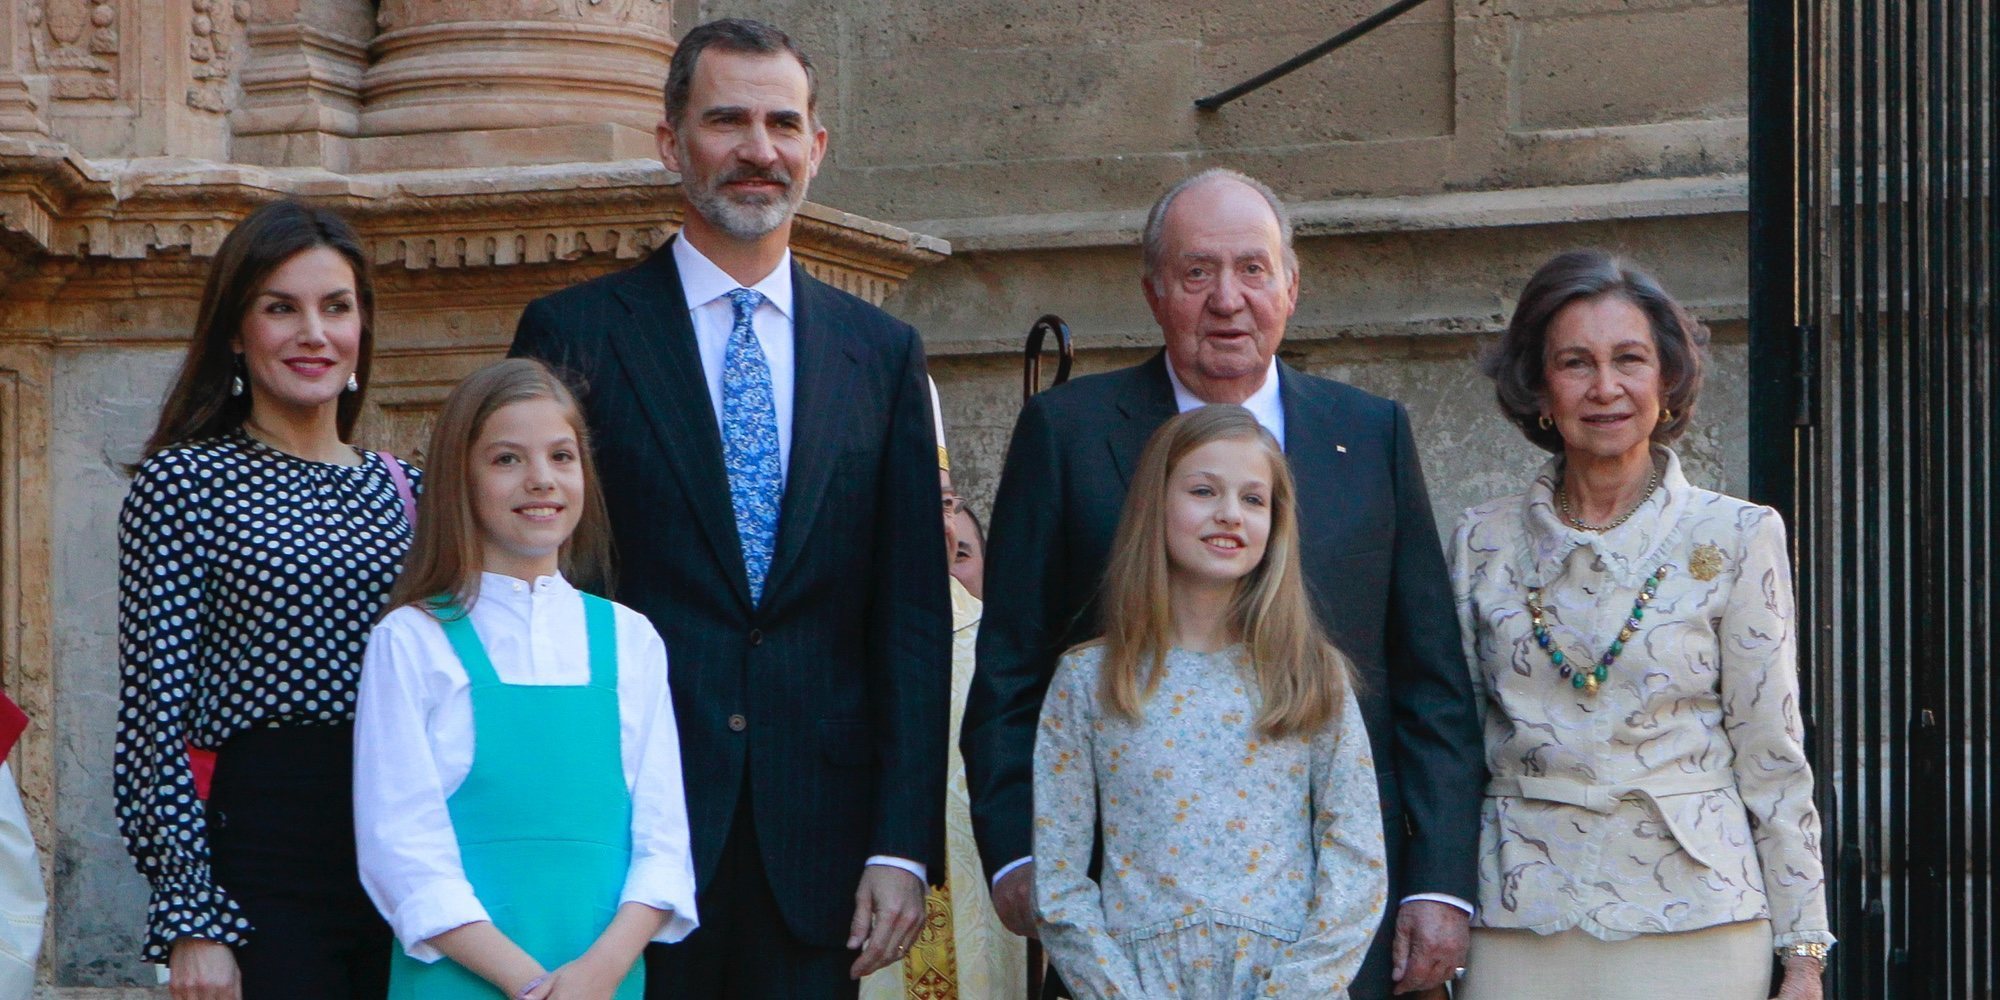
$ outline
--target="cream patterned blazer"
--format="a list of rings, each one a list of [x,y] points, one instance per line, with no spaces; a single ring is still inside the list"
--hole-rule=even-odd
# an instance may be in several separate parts
[[[1465,512],[1450,550],[1460,624],[1483,722],[1491,781],[1481,815],[1479,925],[1552,934],[1575,927],[1605,941],[1769,917],[1776,946],[1832,940],[1825,908],[1817,815],[1802,737],[1793,629],[1794,607],[1783,523],[1775,510],[1689,485],[1672,450],[1655,446],[1662,486],[1621,526],[1602,534],[1572,530],[1554,512],[1561,458],[1548,461],[1526,494],[1497,499]],[[1547,627],[1570,664],[1587,668],[1601,659],[1625,623],[1647,578],[1664,567],[1657,591],[1600,690],[1591,695],[1564,680],[1534,637],[1526,595],[1541,587]]]

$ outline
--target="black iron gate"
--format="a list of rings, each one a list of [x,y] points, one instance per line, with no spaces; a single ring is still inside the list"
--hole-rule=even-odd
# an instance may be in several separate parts
[[[1785,511],[1794,535],[1809,735],[1816,757],[1833,919],[1842,944],[1833,954],[1830,995],[1846,1000],[1882,998],[1992,998],[1996,986],[1995,777],[2000,691],[1993,652],[2000,637],[2000,380],[1996,176],[1999,157],[1994,0],[1751,0],[1751,494]]]

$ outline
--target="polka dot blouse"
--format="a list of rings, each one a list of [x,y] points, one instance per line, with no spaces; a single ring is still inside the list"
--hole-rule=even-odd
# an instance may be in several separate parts
[[[212,881],[204,816],[188,762],[188,746],[216,749],[238,732],[265,727],[351,723],[365,640],[384,607],[411,538],[394,481],[381,457],[368,453],[361,465],[347,466],[300,459],[237,433],[162,450],[142,463],[124,503],[119,522],[119,647],[121,698],[114,773],[117,818],[127,846],[151,887],[145,959],[164,962],[174,939],[191,936],[237,945],[252,931],[235,902]],[[413,485],[419,473],[405,465]]]

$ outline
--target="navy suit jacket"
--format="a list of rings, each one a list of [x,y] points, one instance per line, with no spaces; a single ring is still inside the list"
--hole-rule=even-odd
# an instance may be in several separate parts
[[[578,378],[618,558],[617,599],[647,615],[667,643],[698,886],[706,891],[746,789],[764,865],[787,925],[803,943],[843,947],[854,908],[853,894],[867,856],[888,855],[919,861],[941,880],[950,662],[950,609],[924,352],[913,328],[793,267],[796,376],[792,441],[774,557],[760,604],[753,606],[729,495],[720,436],[680,279],[668,245],[634,267],[538,299],[524,310],[510,354],[544,359]]]
[[[1486,776],[1482,743],[1445,562],[1406,412],[1401,404],[1279,364],[1287,459],[1297,481],[1303,569],[1321,622],[1357,668],[1359,701],[1376,759],[1393,900],[1415,892],[1440,892],[1475,902],[1479,812]],[[976,836],[988,874],[1032,852],[1032,749],[1041,701],[1061,652],[1100,633],[1096,599],[1131,474],[1150,435],[1177,411],[1163,353],[1137,366],[1078,379],[1032,398],[1015,426],[991,520],[976,671],[961,732]],[[1388,932],[1379,934],[1355,996],[1386,995]]]

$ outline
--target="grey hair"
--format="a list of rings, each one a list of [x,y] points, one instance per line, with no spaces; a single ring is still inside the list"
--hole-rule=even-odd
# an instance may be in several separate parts
[[[711,48],[719,51],[755,55],[791,54],[804,70],[808,83],[807,116],[815,121],[819,84],[815,65],[801,45],[783,31],[765,22],[744,18],[728,18],[708,22],[691,29],[680,41],[671,60],[664,88],[664,110],[666,121],[676,129],[680,129],[690,95],[693,75],[701,53]]]
[[[1505,333],[1480,358],[1481,371],[1493,381],[1500,410],[1534,445],[1558,454],[1565,443],[1558,429],[1539,426],[1546,389],[1545,371],[1548,330],[1557,314],[1571,303],[1610,295],[1631,303],[1645,315],[1659,355],[1662,404],[1672,411],[1672,418],[1658,422],[1651,439],[1664,445],[1680,437],[1692,422],[1704,378],[1709,330],[1677,303],[1652,275],[1603,249],[1576,249],[1559,254],[1540,267],[1527,283]]]
[[[1226,168],[1210,168],[1176,182],[1163,193],[1149,211],[1142,235],[1142,249],[1147,280],[1158,290],[1157,280],[1167,254],[1164,229],[1166,219],[1173,204],[1181,194],[1195,187],[1217,180],[1229,180],[1245,185],[1260,195],[1271,210],[1278,225],[1284,265],[1288,276],[1297,277],[1297,260],[1294,248],[1294,228],[1289,212],[1280,198],[1268,185],[1242,172]]]

